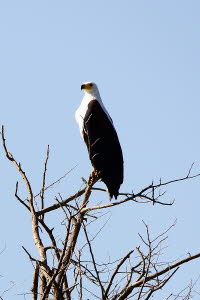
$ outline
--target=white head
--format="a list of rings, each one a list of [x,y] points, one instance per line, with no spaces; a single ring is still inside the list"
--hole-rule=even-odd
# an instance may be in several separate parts
[[[83,90],[87,96],[88,95],[93,96],[95,98],[100,98],[100,94],[97,86],[94,82],[86,82],[82,84],[81,86],[81,90]]]

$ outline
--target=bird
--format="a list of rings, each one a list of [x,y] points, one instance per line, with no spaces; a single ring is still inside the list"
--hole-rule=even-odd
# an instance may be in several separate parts
[[[94,169],[93,174],[98,174],[98,179],[101,179],[105,184],[111,200],[114,196],[116,200],[118,198],[120,186],[123,182],[124,172],[124,166],[122,150],[120,144],[117,133],[112,120],[103,103],[97,86],[94,82],[86,82],[81,85],[81,89],[85,94],[80,105],[75,113],[75,118],[79,126],[80,133],[87,147],[90,160]]]

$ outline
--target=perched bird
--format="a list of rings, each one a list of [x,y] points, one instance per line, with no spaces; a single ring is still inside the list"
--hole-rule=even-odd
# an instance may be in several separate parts
[[[85,93],[81,103],[75,114],[76,121],[79,125],[81,135],[86,144],[91,162],[94,168],[94,172],[98,173],[98,177],[105,183],[111,199],[114,196],[116,200],[118,195],[120,186],[123,182],[123,157],[121,148],[116,131],[114,127],[113,122],[102,102],[98,88],[96,84],[92,82],[87,82],[81,85],[81,88]]]

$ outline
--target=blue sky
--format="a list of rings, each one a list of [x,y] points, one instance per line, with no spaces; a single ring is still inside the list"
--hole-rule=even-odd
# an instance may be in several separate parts
[[[195,162],[194,172],[200,172],[200,162],[199,114],[200,46],[200,1],[169,0],[165,1],[87,1],[0,1],[0,74],[1,124],[5,125],[8,148],[22,164],[31,180],[35,193],[40,189],[43,165],[47,144],[50,144],[50,159],[48,171],[48,183],[75,167],[60,188],[63,195],[70,195],[82,185],[81,177],[87,177],[91,169],[85,145],[80,137],[78,127],[74,119],[74,113],[83,97],[80,87],[81,83],[87,80],[97,82],[104,103],[115,123],[123,149],[125,164],[125,179],[121,191],[136,191],[161,177],[165,180],[183,176],[187,173],[191,163]],[[162,232],[177,218],[177,224],[170,234],[166,251],[168,260],[183,258],[189,252],[194,253],[199,251],[199,179],[174,185],[169,188],[166,200],[177,199],[173,207],[162,207],[147,205],[128,204],[114,209],[110,220],[96,244],[97,251],[100,258],[112,253],[117,257],[139,245],[138,232],[144,233],[143,219],[155,234]],[[35,253],[31,237],[30,217],[14,198],[15,183],[19,176],[13,166],[7,162],[1,149],[0,161],[1,167],[1,179],[0,198],[1,204],[0,233],[0,246],[7,248],[0,256],[1,290],[9,285],[9,281],[14,281],[16,285],[7,295],[7,299],[16,299],[16,293],[20,293],[30,287],[31,266],[21,249],[22,244]],[[175,292],[188,284],[191,278],[196,279],[199,274],[200,262],[196,261],[183,268],[166,287],[166,295]],[[53,202],[54,189],[49,196]],[[107,249],[101,246],[106,239]],[[23,195],[24,188],[22,184],[19,189]],[[106,194],[102,201],[108,201]]]

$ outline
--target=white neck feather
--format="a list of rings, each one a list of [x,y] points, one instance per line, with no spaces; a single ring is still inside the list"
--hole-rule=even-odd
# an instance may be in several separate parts
[[[90,91],[86,91],[84,96],[83,99],[85,101],[89,100],[90,101],[94,99],[98,100],[97,101],[102,103],[102,102],[99,91],[97,90],[99,89],[97,89]]]

